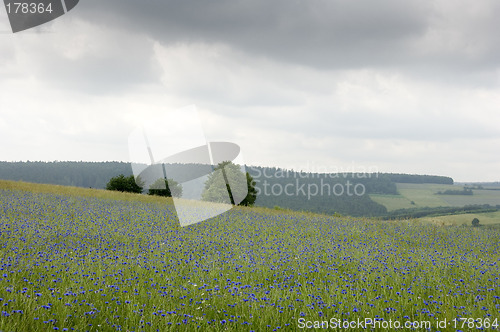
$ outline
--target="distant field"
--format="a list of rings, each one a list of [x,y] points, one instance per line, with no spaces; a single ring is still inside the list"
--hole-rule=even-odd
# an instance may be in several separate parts
[[[480,226],[496,227],[500,227],[500,211],[495,212],[470,214],[451,215],[445,216],[433,217],[429,217],[419,218],[420,221],[432,223],[440,225],[457,226],[463,225],[472,227],[471,223],[474,218],[478,218],[480,221]]]
[[[389,212],[394,210],[412,208],[416,207],[416,205],[411,204],[411,200],[401,195],[395,195],[375,194],[371,194],[370,197],[372,200],[386,207]]]
[[[442,199],[447,202],[452,206],[460,206],[472,204],[481,204],[500,205],[500,191],[496,190],[473,190],[473,196],[457,195],[442,195]]]
[[[424,184],[414,184],[398,183],[397,186],[400,195],[369,195],[374,201],[385,206],[390,211],[401,209],[420,207],[458,206],[472,205],[477,204],[481,204],[500,205],[500,191],[496,190],[473,190],[473,196],[461,195],[436,195],[437,191],[452,190],[460,190],[464,187],[460,185]],[[414,204],[410,204],[413,200]]]

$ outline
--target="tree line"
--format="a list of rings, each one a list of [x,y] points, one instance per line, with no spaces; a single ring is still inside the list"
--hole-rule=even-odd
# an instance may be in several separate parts
[[[371,200],[368,194],[398,194],[396,183],[430,183],[453,184],[453,178],[439,176],[377,173],[349,173],[323,174],[298,172],[269,167],[247,167],[248,174],[255,182],[256,197],[254,205],[272,208],[276,206],[284,208],[332,214],[337,213],[356,216],[387,216],[387,211],[384,206]],[[0,162],[0,178],[8,180],[20,180],[30,182],[105,189],[112,178],[122,175],[123,179],[133,177],[132,167],[130,163],[118,162]],[[167,196],[175,196],[176,189],[168,185],[172,178],[181,179],[179,182],[210,173],[214,168],[210,165],[180,165],[170,165],[169,177],[163,187],[162,181],[152,188],[142,188],[141,192]],[[324,188],[325,192],[307,196],[301,189],[302,184],[307,189]],[[275,188],[274,192],[266,196],[263,190]],[[355,185],[359,185],[357,194],[352,194]],[[325,183],[329,185],[330,193],[325,193],[327,188]],[[336,194],[331,194],[333,188]],[[267,187],[263,188],[266,180]],[[286,194],[293,191],[293,195]],[[184,174],[186,179],[181,178]]]
[[[213,202],[249,206],[254,205],[256,198],[255,182],[248,172],[242,173],[240,166],[236,165],[231,162],[227,161],[218,164],[208,176],[202,196],[202,200]],[[143,193],[145,190],[144,186],[145,184],[140,175],[136,177],[134,175],[126,176],[121,174],[117,176],[112,177],[106,185],[107,190],[135,193]],[[158,178],[151,184],[147,190],[147,195],[152,195],[168,197],[181,197],[183,192],[182,184],[170,178]]]
[[[450,185],[454,184],[454,180],[450,177],[445,176],[429,175],[404,174],[395,173],[387,173],[387,175],[392,182],[399,183],[407,183],[422,184],[426,183],[433,184],[450,184]]]

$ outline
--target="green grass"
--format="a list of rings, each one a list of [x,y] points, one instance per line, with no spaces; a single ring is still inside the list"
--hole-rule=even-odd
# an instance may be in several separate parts
[[[375,194],[369,194],[370,198],[374,201],[386,207],[388,211],[392,211],[400,209],[407,209],[414,208],[417,206],[413,204],[412,205],[412,201],[405,197],[401,195],[395,195]]]
[[[446,202],[451,206],[459,206],[472,205],[476,204],[479,205],[488,204],[493,206],[500,205],[500,191],[492,190],[473,190],[473,196],[459,195],[443,195],[442,199]]]
[[[103,331],[298,331],[298,320],[328,321],[332,318],[353,320],[378,317],[394,321],[429,321],[435,326],[436,320],[451,319],[459,317],[498,318],[500,313],[499,287],[500,283],[500,229],[445,227],[411,221],[383,221],[256,208],[236,208],[208,221],[180,228],[170,200],[146,196],[0,181],[0,256],[2,260],[0,275],[0,331],[50,331],[54,330]],[[449,327],[439,331],[457,331]]]
[[[141,194],[128,193],[98,189],[74,187],[57,185],[32,183],[19,181],[0,180],[0,189],[20,191],[26,191],[36,193],[43,193],[64,195],[74,197],[89,197],[101,199],[105,199],[125,201],[142,202],[150,203],[154,202],[172,204],[171,200],[172,199],[158,196],[140,195]]]
[[[462,189],[462,187],[458,187],[451,185],[427,184],[397,184],[397,187],[400,194],[405,197],[409,200],[415,202],[416,207],[426,207],[451,206],[443,199],[445,195],[436,195],[435,192],[451,189]]]
[[[428,217],[420,218],[421,222],[426,222],[433,223],[438,225],[457,226],[465,225],[466,226],[471,226],[471,223],[474,218],[479,218],[481,226],[496,227],[500,227],[500,210],[495,212],[481,213],[463,214],[453,215],[434,217]]]
[[[390,211],[401,209],[424,207],[441,207],[454,206],[477,205],[489,204],[495,206],[500,204],[500,191],[490,190],[473,190],[473,195],[436,195],[436,192],[448,190],[461,190],[464,186],[433,184],[414,184],[398,183],[397,188],[400,195],[382,195],[370,194],[371,199],[378,203],[383,205]],[[413,200],[414,204],[410,204]]]

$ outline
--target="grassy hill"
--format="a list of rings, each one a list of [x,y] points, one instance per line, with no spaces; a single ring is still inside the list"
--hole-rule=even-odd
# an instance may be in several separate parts
[[[302,329],[308,321],[328,321],[330,329],[345,318],[355,321],[373,317],[403,324],[415,321],[426,322],[416,330],[434,330],[438,320],[451,322],[458,317],[484,317],[492,325],[500,313],[500,299],[496,291],[500,286],[500,229],[445,227],[412,221],[384,221],[259,208],[237,207],[212,219],[180,228],[170,199],[87,189],[0,181],[0,235],[1,255],[0,276],[0,331],[46,331],[50,330],[107,331],[286,331]],[[386,329],[367,324],[368,330],[381,331]],[[456,331],[452,326],[439,331]]]
[[[436,183],[453,184],[453,179],[444,176],[370,173],[337,173],[333,174],[300,172],[272,167],[256,167],[248,166],[247,170],[254,178],[259,194],[256,201],[256,205],[271,208],[277,206],[298,211],[309,211],[318,213],[337,214],[356,216],[383,216],[387,214],[387,210],[385,206],[371,199],[370,195],[394,195],[398,193],[395,182],[418,183]],[[132,174],[132,167],[130,163],[116,162],[0,162],[0,179],[83,187],[103,189],[110,178],[122,174],[127,176]],[[201,176],[209,173],[212,169],[210,165],[187,164],[174,164],[169,166],[169,177],[175,178],[181,183],[185,180],[190,180],[191,184],[199,180],[202,189],[205,180]],[[186,186],[184,194],[194,197],[201,193],[196,190],[191,190]]]
[[[467,185],[420,184],[396,183],[400,195],[385,195],[371,194],[370,198],[376,202],[385,206],[389,212],[404,209],[414,209],[430,207],[462,207],[474,205],[482,205],[487,204],[492,206],[496,206],[500,205],[500,190],[491,189],[486,186],[485,189],[473,189],[473,195],[438,195],[437,192],[444,192],[447,190],[463,190]],[[420,221],[437,225],[454,226],[459,226],[464,225],[470,228],[472,219],[479,218],[481,227],[496,228],[500,228],[500,211],[495,212],[475,213],[458,213],[449,215],[437,216],[430,216],[419,218]]]
[[[463,214],[449,215],[445,216],[429,217],[425,217],[418,219],[424,222],[433,223],[437,225],[450,226],[463,226],[472,227],[471,222],[474,218],[478,218],[480,221],[480,227],[491,228],[500,228],[500,210],[495,212],[477,213]]]
[[[386,195],[370,194],[371,199],[378,203],[383,205],[390,211],[419,207],[429,207],[479,205],[488,204],[493,206],[500,205],[500,190],[492,190],[482,189],[484,190],[473,189],[473,195],[437,195],[438,191],[455,190],[461,190],[465,187],[461,185],[425,184],[396,183],[399,195]]]

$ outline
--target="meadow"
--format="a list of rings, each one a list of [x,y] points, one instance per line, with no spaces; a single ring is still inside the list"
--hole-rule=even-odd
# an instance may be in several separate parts
[[[169,199],[94,190],[0,181],[0,331],[288,331],[299,330],[299,321],[328,321],[332,318],[349,321],[372,318],[378,321],[431,321],[431,329],[412,328],[408,330],[451,331],[498,330],[497,326],[486,328],[484,322],[500,321],[500,229],[445,227],[413,221],[383,221],[256,208],[238,207],[207,221],[181,228]],[[470,318],[477,320],[435,328],[436,321]],[[385,331],[389,329],[367,327],[368,331]]]
[[[399,195],[370,194],[370,198],[380,204],[384,205],[389,211],[401,209],[407,209],[419,207],[441,207],[454,206],[477,205],[489,204],[493,206],[500,205],[500,190],[482,190],[474,189],[472,196],[464,195],[436,195],[436,192],[448,190],[461,190],[465,187],[461,185],[427,184],[420,184],[398,183],[396,184]]]
[[[473,213],[450,215],[441,216],[433,217],[427,217],[419,218],[420,221],[425,222],[429,222],[446,226],[463,226],[472,227],[471,221],[475,218],[478,218],[480,221],[479,227],[496,228],[500,228],[500,210],[495,212]]]

